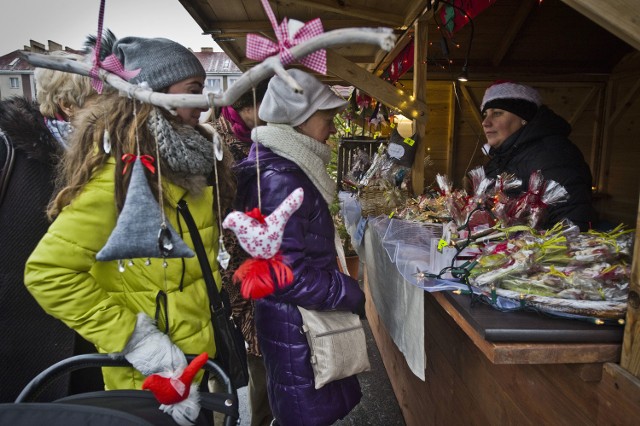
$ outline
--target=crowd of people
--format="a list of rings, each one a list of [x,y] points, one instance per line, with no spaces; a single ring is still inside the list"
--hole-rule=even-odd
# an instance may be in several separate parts
[[[175,114],[108,90],[100,95],[91,88],[91,78],[63,72],[37,69],[35,73],[39,106],[20,97],[0,102],[0,177],[0,255],[0,324],[3,330],[0,358],[7,364],[0,372],[0,402],[11,402],[34,375],[59,360],[88,349],[86,345],[129,361],[131,368],[103,368],[104,389],[140,389],[147,375],[177,373],[186,367],[185,354],[217,354],[203,271],[196,257],[137,258],[101,261],[96,259],[126,215],[143,214],[135,209],[125,209],[133,181],[137,160],[148,159],[141,173],[176,240],[193,247],[194,236],[187,229],[177,207],[184,200],[194,218],[218,288],[225,287],[230,293],[234,316],[247,342],[251,425],[329,425],[346,416],[363,397],[357,376],[343,378],[315,390],[308,343],[300,330],[302,322],[297,306],[317,310],[344,310],[364,315],[364,295],[357,282],[338,268],[335,230],[329,209],[337,187],[325,169],[332,155],[327,140],[336,132],[333,119],[348,103],[311,74],[293,68],[286,72],[305,89],[296,94],[280,75],[262,82],[231,105],[216,109],[178,108]],[[541,170],[545,178],[556,180],[567,189],[570,201],[549,209],[548,226],[565,217],[587,230],[597,220],[591,204],[591,173],[578,148],[569,141],[570,125],[542,103],[540,95],[533,88],[513,82],[499,82],[487,88],[481,108],[488,149],[487,175],[492,178],[503,172],[515,173],[525,184],[532,171]],[[304,188],[304,200],[284,228],[281,253],[294,274],[292,283],[259,300],[245,300],[231,277],[246,256],[229,230],[221,234],[232,261],[226,270],[217,263],[220,235],[218,211],[248,211],[260,204],[264,216],[275,210],[297,188]],[[202,94],[206,72],[192,51],[168,39],[133,37],[117,38],[110,33],[102,41],[100,59],[113,54],[125,69],[135,74],[129,81],[168,94]],[[194,389],[185,400],[163,408],[180,424],[190,424],[198,417],[198,392]],[[212,148],[212,131],[218,134],[232,159],[217,160]],[[53,400],[73,391],[72,381],[59,381],[46,395]],[[138,233],[129,231],[117,244],[136,247]],[[213,176],[216,161],[218,185]],[[135,225],[136,216],[125,218]]]
[[[280,371],[281,353],[273,351],[274,334],[287,328],[272,315],[283,308],[290,323],[301,325],[295,304],[318,309],[363,310],[364,296],[356,281],[338,270],[333,226],[328,207],[333,193],[326,170],[310,170],[303,158],[293,161],[265,141],[264,180],[272,182],[263,195],[263,213],[269,214],[297,184],[306,188],[304,215],[288,223],[281,253],[292,262],[296,280],[264,306],[268,317],[260,321],[262,301],[244,300],[232,280],[233,271],[245,256],[228,230],[223,237],[233,259],[227,271],[218,266],[219,219],[215,213],[243,204],[235,194],[255,194],[255,188],[247,183],[236,193],[236,181],[255,168],[251,131],[276,143],[278,135],[268,136],[272,123],[287,127],[288,141],[316,159],[312,164],[324,167],[330,156],[326,139],[336,131],[331,118],[347,103],[314,77],[299,70],[293,74],[306,88],[304,95],[294,93],[278,78],[260,83],[230,106],[209,110],[209,119],[200,120],[205,110],[198,108],[178,108],[175,114],[108,90],[99,95],[92,89],[90,77],[49,70],[36,73],[41,112],[24,98],[2,102],[0,122],[8,167],[3,167],[2,232],[12,232],[4,241],[2,269],[9,285],[1,303],[11,307],[1,324],[12,333],[2,339],[14,345],[1,345],[7,360],[21,370],[2,370],[2,402],[12,401],[32,376],[57,361],[77,353],[76,339],[92,344],[96,351],[127,359],[131,368],[103,368],[104,389],[140,389],[147,375],[173,375],[186,368],[185,354],[216,353],[207,289],[198,260],[187,256],[165,257],[160,261],[135,255],[139,240],[146,241],[138,229],[128,230],[121,239],[112,237],[123,223],[144,222],[144,213],[128,207],[137,203],[128,193],[139,193],[140,177],[160,206],[174,238],[193,248],[193,240],[177,210],[182,199],[195,219],[218,288],[224,285],[231,295],[234,315],[248,343],[249,395],[253,425],[297,424],[304,417],[306,424],[330,424],[345,416],[362,397],[356,376],[340,380],[320,390],[314,389],[307,346],[305,358]],[[101,41],[100,60],[112,54],[133,75],[128,81],[168,94],[202,94],[206,71],[192,52],[169,39],[132,37],[118,39],[109,32]],[[178,424],[192,424],[199,415],[197,388],[193,388],[185,400],[162,407]],[[211,131],[218,133],[233,159],[215,160]],[[53,400],[73,391],[64,380],[50,395]],[[296,342],[283,342],[288,350],[295,352],[304,337],[300,333]],[[97,260],[108,243],[114,260]],[[119,246],[135,249],[124,260],[118,257]],[[293,397],[299,405],[314,411],[289,411]],[[275,121],[282,111],[296,112],[285,121]],[[292,387],[292,374],[306,378]],[[29,316],[28,327],[38,333],[25,333],[24,320]],[[146,167],[135,168],[146,157]],[[90,50],[80,61],[94,56]],[[214,180],[214,161],[218,179]]]

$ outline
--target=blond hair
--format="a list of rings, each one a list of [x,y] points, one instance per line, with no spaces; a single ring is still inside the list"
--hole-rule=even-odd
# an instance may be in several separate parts
[[[79,108],[83,106],[87,98],[96,93],[92,87],[91,82],[89,77],[71,73],[43,68],[35,68],[34,73],[36,88],[36,96],[39,103],[40,112],[46,117],[53,118],[60,112],[60,104]],[[79,61],[83,61],[83,56],[63,51],[54,51],[49,55],[64,57]]]

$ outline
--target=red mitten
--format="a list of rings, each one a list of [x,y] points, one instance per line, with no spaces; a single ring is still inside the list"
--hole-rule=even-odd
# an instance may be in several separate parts
[[[153,374],[147,377],[143,384],[142,389],[147,389],[151,391],[159,402],[166,405],[178,403],[184,400],[189,396],[190,386],[196,374],[208,360],[208,353],[202,353],[191,361],[179,377],[167,377],[161,374]]]

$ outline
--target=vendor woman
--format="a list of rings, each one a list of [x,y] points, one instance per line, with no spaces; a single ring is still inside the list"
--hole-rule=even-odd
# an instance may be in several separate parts
[[[485,167],[486,176],[493,178],[504,172],[511,173],[523,181],[521,191],[527,191],[530,174],[539,169],[545,179],[557,181],[567,190],[569,196],[566,202],[549,206],[545,218],[541,224],[542,228],[548,228],[564,218],[568,218],[583,231],[590,229],[596,222],[596,213],[592,205],[591,191],[592,179],[590,169],[578,147],[568,139],[571,129],[570,124],[542,103],[541,95],[532,87],[508,81],[498,81],[486,89],[481,106],[481,111],[484,118],[482,124],[487,140],[485,152],[490,158]]]

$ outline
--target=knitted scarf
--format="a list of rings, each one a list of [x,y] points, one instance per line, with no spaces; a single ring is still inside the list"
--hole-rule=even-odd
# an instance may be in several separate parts
[[[244,142],[251,143],[251,129],[249,129],[243,119],[239,115],[237,111],[231,106],[226,106],[221,109],[221,113],[224,118],[232,125],[232,130],[235,136],[240,140]]]
[[[331,158],[331,147],[298,132],[290,125],[268,123],[267,126],[260,126],[253,129],[252,136],[253,140],[270,149],[276,154],[293,162],[301,168],[320,192],[327,204],[331,204],[335,196],[336,185],[327,172],[326,167]]]
[[[320,192],[329,206],[335,198],[336,185],[327,172],[326,167],[331,158],[331,147],[314,139],[300,133],[289,125],[268,123],[267,126],[260,126],[253,129],[251,134],[253,140],[272,150],[276,154],[293,162],[301,168]],[[334,243],[337,253],[339,262],[343,272],[347,273],[346,261],[343,247],[336,229],[334,233]]]
[[[154,108],[147,121],[148,127],[157,140],[160,155],[167,163],[172,172],[179,177],[187,177],[196,175],[207,176],[213,171],[213,151],[212,142],[204,137],[194,128],[188,125],[174,124],[169,123],[160,111]]]

